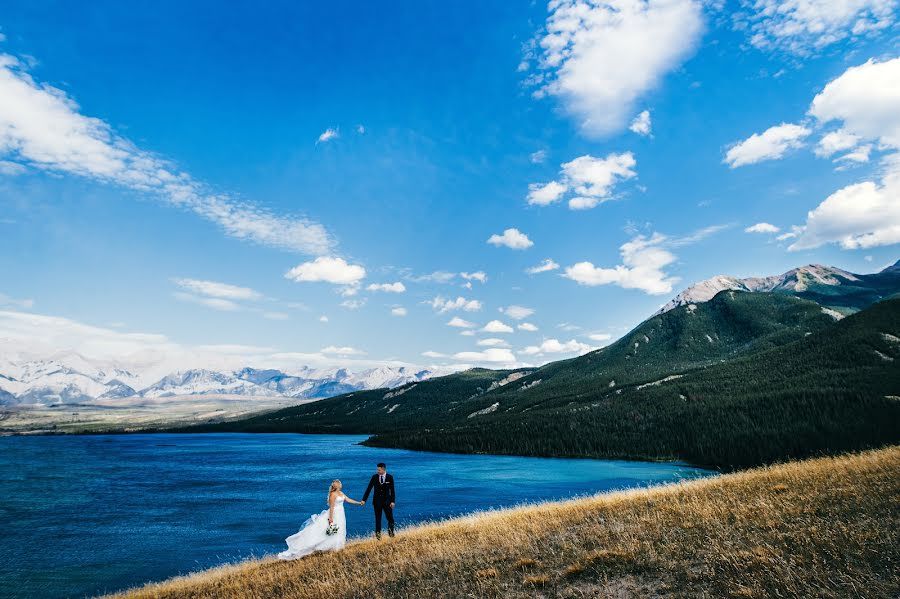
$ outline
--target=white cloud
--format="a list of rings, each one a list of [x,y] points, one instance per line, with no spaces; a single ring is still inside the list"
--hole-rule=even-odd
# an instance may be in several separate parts
[[[780,231],[779,227],[766,222],[760,222],[745,228],[744,231],[748,233],[774,234]]]
[[[811,54],[848,37],[855,37],[874,34],[889,29],[896,19],[897,0],[743,0],[749,11],[746,17],[749,24],[752,45],[762,49],[783,51],[803,56]]]
[[[576,118],[583,133],[593,137],[615,133],[623,128],[637,101],[657,86],[665,75],[680,65],[696,48],[704,27],[701,2],[693,0],[614,0],[607,2],[595,2],[587,0],[559,0],[551,3],[545,32],[539,43],[541,51],[539,71],[531,80],[541,84],[535,96],[551,95],[559,98],[565,111]]]
[[[324,315],[321,315],[318,320],[323,323],[325,323],[329,322],[329,320],[328,316]]]
[[[28,170],[24,165],[14,162],[4,160],[0,160],[0,175],[11,176],[16,176],[24,173]]]
[[[465,329],[473,328],[477,326],[475,323],[465,320],[459,317],[454,316],[451,320],[447,322],[448,326],[459,328],[467,328]]]
[[[339,137],[339,131],[335,128],[329,128],[320,134],[317,140],[317,144],[320,143],[325,143],[331,140]]]
[[[454,310],[461,310],[471,312],[481,310],[482,306],[481,302],[477,300],[469,300],[461,296],[454,299],[448,299],[441,296],[438,296],[427,302],[437,313],[443,313]]]
[[[880,62],[871,60],[861,65],[849,68],[825,87],[813,100],[809,112],[822,124],[840,120],[843,135],[874,142],[883,150],[891,152],[882,159],[881,181],[863,181],[846,186],[829,195],[819,206],[808,212],[805,225],[792,227],[791,233],[779,238],[796,240],[787,249],[792,250],[812,249],[833,242],[845,249],[869,248],[900,243],[900,109],[900,58]],[[868,159],[869,147],[863,146],[844,158],[853,161]]]
[[[647,136],[651,135],[652,126],[650,114],[648,110],[644,110],[632,121],[629,127],[630,130],[638,135]]]
[[[349,299],[342,301],[339,305],[344,308],[351,310],[357,310],[363,307],[367,301],[365,297],[361,299]]]
[[[529,332],[533,332],[538,330],[538,327],[532,323],[524,322],[517,325],[517,329]]]
[[[842,162],[865,163],[869,161],[872,145],[866,144],[858,147],[852,151],[840,156],[835,159],[836,162]]]
[[[270,320],[289,320],[289,315],[285,313],[279,312],[265,311],[263,313],[263,317]]]
[[[496,246],[505,246],[514,249],[526,249],[534,245],[532,241],[525,234],[514,228],[509,228],[504,231],[502,235],[494,234],[486,242]]]
[[[211,297],[204,297],[195,295],[190,293],[180,292],[174,292],[172,296],[182,301],[200,304],[219,311],[236,311],[240,310],[240,306],[233,301],[226,299]]]
[[[338,285],[342,285],[354,289],[365,276],[366,272],[362,266],[350,264],[342,258],[336,257],[321,256],[311,261],[302,263],[288,271],[285,275],[287,279],[297,282],[325,282]]]
[[[431,350],[429,350],[422,353],[423,357],[434,358],[444,358],[448,357],[447,354],[442,353]]]
[[[468,329],[460,332],[461,337],[462,336],[475,336],[476,334],[474,330]]]
[[[879,140],[881,144],[894,149],[900,148],[900,112],[897,108],[900,103],[900,57],[881,62],[869,61],[861,65],[849,68],[841,75],[832,81],[813,99],[809,113],[821,122],[843,121],[842,133],[861,138]]]
[[[481,283],[485,283],[488,278],[485,272],[481,271],[477,271],[472,273],[464,272],[459,273],[462,278],[468,280],[475,280]]]
[[[551,271],[560,268],[560,265],[553,260],[549,258],[543,261],[539,264],[533,267],[526,269],[527,274],[536,274]]]
[[[366,133],[366,129],[364,125],[360,124],[356,126],[356,130],[358,134],[362,135]]]
[[[482,332],[493,333],[513,333],[514,329],[510,326],[498,320],[492,320],[485,325],[481,330]]]
[[[453,354],[453,359],[460,361],[495,363],[506,364],[515,363],[516,359],[514,355],[509,349],[495,348],[489,348],[480,352],[468,351],[460,352]]]
[[[527,346],[518,353],[525,355],[539,355],[551,353],[555,354],[560,353],[576,353],[580,355],[590,351],[593,347],[573,339],[567,342],[561,342],[557,339],[545,339],[539,346]]]
[[[564,322],[558,324],[556,327],[564,331],[569,332],[579,330],[583,327],[570,323]]]
[[[405,285],[401,282],[393,282],[395,283],[371,284],[366,288],[370,291],[380,291],[394,293],[402,293],[406,291]]]
[[[331,354],[343,356],[361,355],[365,355],[366,352],[349,346],[335,346],[331,345],[320,350],[320,353],[327,355]]]
[[[582,285],[591,286],[614,284],[624,288],[636,288],[653,295],[670,293],[674,284],[678,279],[668,275],[663,269],[675,261],[675,256],[661,246],[668,240],[665,236],[655,233],[649,239],[640,234],[620,247],[623,264],[610,268],[597,267],[589,261],[580,262],[566,268],[564,276]]]
[[[256,301],[263,298],[262,294],[250,288],[236,286],[219,282],[186,278],[176,278],[171,280],[179,286],[188,291],[206,296],[234,300],[245,300]]]
[[[868,181],[847,186],[833,193],[817,207],[808,213],[806,222],[796,240],[788,249],[793,250],[812,249],[828,243],[838,243],[843,249],[859,249],[900,243],[900,169],[886,177],[881,185]]]
[[[838,130],[825,134],[819,141],[815,150],[816,155],[822,157],[828,157],[838,152],[848,150],[854,148],[860,141],[859,137],[844,130]]]
[[[552,181],[545,184],[533,183],[529,185],[529,193],[527,199],[528,204],[533,205],[545,206],[551,204],[560,200],[567,190],[565,185],[556,181]]]
[[[476,344],[479,346],[492,347],[509,347],[509,344],[506,340],[498,338],[487,338],[479,340]]]
[[[229,236],[268,246],[311,254],[325,254],[334,246],[334,241],[322,225],[303,218],[279,216],[260,206],[213,192],[162,158],[141,149],[115,133],[105,121],[80,114],[78,105],[62,90],[34,81],[20,61],[10,55],[0,54],[0,157],[43,170],[80,176],[96,181],[154,194],[173,206],[190,211],[216,224]]]
[[[500,307],[499,311],[516,320],[522,320],[535,313],[534,310],[526,307],[515,305],[511,305],[504,308]]]
[[[544,150],[539,150],[534,152],[530,156],[530,161],[535,164],[539,164],[545,162],[548,153]]]
[[[730,147],[723,161],[732,168],[756,163],[767,160],[780,159],[790,150],[799,148],[803,146],[803,141],[811,132],[808,128],[795,124],[784,123],[780,125],[771,127],[761,134],[754,134],[749,138]]]
[[[588,155],[584,155],[561,165],[560,179],[543,185],[531,183],[528,204],[546,205],[558,201],[569,191],[576,195],[568,203],[570,209],[579,210],[594,208],[601,202],[611,199],[613,190],[616,184],[636,177],[634,169],[636,162],[631,152],[611,153],[604,158],[598,158]]]
[[[402,317],[407,315],[408,313],[406,308],[401,306],[396,306],[391,309],[391,314],[394,316],[398,316]]]
[[[444,271],[435,271],[431,273],[423,275],[411,275],[407,276],[408,279],[417,282],[425,282],[448,283],[455,279],[456,273]]]
[[[607,333],[593,333],[586,335],[590,340],[598,342],[604,342],[610,340],[612,337],[612,335]]]

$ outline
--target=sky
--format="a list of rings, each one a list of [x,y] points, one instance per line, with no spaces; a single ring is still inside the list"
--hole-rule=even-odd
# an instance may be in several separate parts
[[[68,351],[137,365],[163,360],[177,368],[247,364],[281,367],[406,365],[449,369],[533,365],[580,354],[616,340],[686,286],[714,275],[762,276],[814,262],[861,273],[874,272],[900,258],[900,5],[897,0],[639,0],[523,2],[383,3],[210,2],[80,3],[29,0],[0,6],[0,351],[15,360]]]

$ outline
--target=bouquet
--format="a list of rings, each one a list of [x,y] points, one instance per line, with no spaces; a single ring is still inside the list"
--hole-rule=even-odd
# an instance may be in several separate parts
[[[326,529],[326,534],[330,536],[335,534],[339,531],[339,527],[335,524],[333,523],[328,525]]]

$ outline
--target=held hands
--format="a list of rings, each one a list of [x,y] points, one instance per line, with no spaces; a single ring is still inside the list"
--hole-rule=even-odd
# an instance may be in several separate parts
[[[390,503],[390,508],[393,509],[395,505],[395,503],[393,502]]]

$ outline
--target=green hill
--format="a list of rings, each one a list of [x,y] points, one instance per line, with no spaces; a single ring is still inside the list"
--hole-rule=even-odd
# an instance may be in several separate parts
[[[900,440],[900,387],[900,300],[887,300],[836,323],[815,303],[788,295],[726,291],[696,307],[684,306],[649,319],[610,347],[532,370],[499,371],[475,369],[397,388],[358,392],[228,423],[212,423],[188,430],[373,433],[368,444],[426,450],[579,457],[678,458],[702,464],[739,467],[820,453],[867,447]]]

